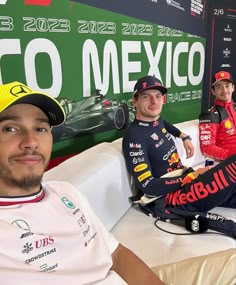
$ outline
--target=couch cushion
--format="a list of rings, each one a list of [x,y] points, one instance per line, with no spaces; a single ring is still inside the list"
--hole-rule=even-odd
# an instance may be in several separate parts
[[[154,267],[153,270],[160,278],[165,284],[178,284],[185,285],[183,284],[206,285],[236,285],[236,248],[232,248],[227,250],[217,252],[212,254],[195,257],[178,262],[160,266]]]
[[[68,159],[59,165],[45,172],[43,179],[48,181],[49,180],[67,181],[71,183],[82,193],[87,197],[92,207],[97,215],[109,231],[118,221],[131,205],[127,197],[132,196],[129,177],[127,174],[126,168],[122,153],[108,142],[104,142]]]
[[[192,138],[192,142],[195,148],[195,153],[193,157],[188,159],[186,157],[185,150],[183,146],[182,140],[178,138],[174,138],[178,151],[179,155],[181,158],[183,164],[187,166],[190,166],[195,168],[204,165],[205,161],[205,157],[202,154],[200,148],[199,139],[198,120],[190,120],[192,121],[188,121],[176,124],[174,125],[186,134],[191,136]]]

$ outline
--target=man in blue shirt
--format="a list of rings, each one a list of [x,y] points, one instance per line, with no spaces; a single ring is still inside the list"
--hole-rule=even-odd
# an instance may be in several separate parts
[[[136,109],[136,117],[133,123],[129,127],[126,132],[123,139],[123,150],[129,173],[133,176],[138,195],[130,200],[138,202],[142,210],[148,214],[165,219],[180,217],[185,217],[191,214],[201,214],[206,217],[209,210],[217,206],[222,206],[236,208],[236,155],[232,156],[223,163],[218,165],[213,168],[205,167],[194,170],[191,168],[186,168],[182,163],[171,135],[178,137],[183,140],[184,146],[188,158],[193,155],[194,149],[192,145],[190,136],[185,134],[162,118],[161,114],[163,103],[163,95],[167,93],[167,89],[163,85],[160,80],[152,76],[145,76],[137,81],[134,88],[133,103]],[[227,223],[219,223],[214,221],[210,221],[210,227],[236,237],[236,225],[232,220]]]

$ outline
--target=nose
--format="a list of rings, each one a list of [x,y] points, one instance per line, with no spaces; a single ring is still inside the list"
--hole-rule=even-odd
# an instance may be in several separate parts
[[[24,131],[24,133],[22,135],[22,139],[20,144],[20,148],[23,149],[30,149],[34,150],[38,148],[38,141],[35,133],[31,131]]]
[[[227,87],[226,86],[222,86],[222,90],[224,93],[227,89]]]
[[[158,101],[155,96],[150,96],[150,101],[153,105],[154,104]]]

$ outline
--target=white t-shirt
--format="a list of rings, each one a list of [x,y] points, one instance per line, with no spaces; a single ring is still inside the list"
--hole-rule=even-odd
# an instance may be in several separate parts
[[[4,285],[63,285],[83,285],[87,284],[106,285],[123,285],[127,284],[124,280],[113,271],[109,270],[112,265],[111,253],[117,248],[119,243],[104,227],[98,219],[90,207],[86,199],[72,185],[65,182],[47,182],[43,184],[43,190],[35,197],[33,196],[25,198],[4,198],[0,197],[0,283]]]

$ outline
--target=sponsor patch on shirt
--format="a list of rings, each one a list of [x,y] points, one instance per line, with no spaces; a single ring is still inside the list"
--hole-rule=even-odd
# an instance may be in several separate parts
[[[134,172],[139,172],[146,169],[148,166],[146,163],[141,163],[143,164],[138,164],[136,167],[135,165]]]
[[[138,177],[139,182],[140,182],[147,178],[151,176],[151,172],[150,171],[146,171],[146,172],[139,176]]]
[[[149,123],[139,122],[138,125],[140,126],[149,127]]]
[[[152,139],[154,140],[158,140],[159,138],[157,134],[155,133],[154,132],[151,136]]]
[[[226,120],[225,123],[225,128],[228,129],[232,128],[232,124],[230,120]]]
[[[138,148],[136,149],[142,148],[141,144],[135,143],[129,143],[129,147],[132,148]]]

